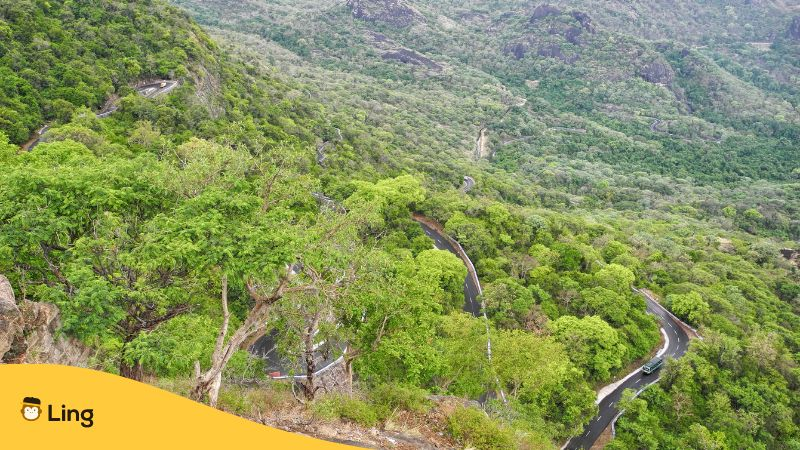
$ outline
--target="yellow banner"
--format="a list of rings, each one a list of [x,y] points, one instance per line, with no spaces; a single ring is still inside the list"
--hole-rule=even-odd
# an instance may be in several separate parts
[[[148,385],[103,372],[65,366],[43,365],[0,365],[0,440],[2,448],[105,449],[222,449],[245,448],[276,449],[320,449],[343,450],[353,448],[286,432],[258,424],[220,411]]]

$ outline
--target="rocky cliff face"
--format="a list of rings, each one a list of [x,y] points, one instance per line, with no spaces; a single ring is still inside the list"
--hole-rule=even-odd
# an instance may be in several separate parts
[[[87,366],[90,350],[76,340],[59,335],[60,321],[60,312],[55,305],[24,300],[17,304],[11,284],[5,276],[0,275],[0,363],[36,363],[59,364],[78,366]]]
[[[382,22],[397,27],[408,27],[423,20],[423,16],[412,6],[408,3],[402,0],[348,0],[347,4],[355,18],[373,22]]]

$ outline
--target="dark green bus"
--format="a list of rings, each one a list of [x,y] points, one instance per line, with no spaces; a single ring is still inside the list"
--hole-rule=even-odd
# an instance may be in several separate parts
[[[651,374],[657,370],[663,365],[664,361],[664,357],[656,357],[645,364],[642,368],[643,374]]]

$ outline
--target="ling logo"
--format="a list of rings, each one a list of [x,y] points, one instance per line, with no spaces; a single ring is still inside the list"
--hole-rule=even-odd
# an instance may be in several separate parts
[[[53,404],[47,405],[48,413],[47,422],[64,422],[81,421],[80,425],[85,428],[91,428],[94,423],[94,416],[93,409],[85,409],[81,411],[77,409],[68,409],[65,405],[61,405],[61,412],[60,416],[54,415]],[[31,422],[36,421],[42,414],[42,404],[40,399],[35,397],[26,397],[23,399],[22,414],[24,419]]]
[[[28,421],[35,421],[40,417],[41,413],[41,403],[40,399],[33,397],[26,397],[23,399],[22,414],[24,419]]]

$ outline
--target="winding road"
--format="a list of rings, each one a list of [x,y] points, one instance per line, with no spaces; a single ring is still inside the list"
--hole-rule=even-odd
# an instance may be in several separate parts
[[[661,369],[649,375],[645,375],[638,369],[619,381],[601,390],[598,399],[599,412],[584,429],[582,434],[571,439],[563,448],[570,449],[590,449],[604,431],[618,416],[619,412],[616,407],[625,389],[632,389],[638,392],[659,380]],[[661,324],[661,331],[665,338],[665,346],[658,352],[658,356],[676,359],[684,355],[688,349],[690,339],[678,320],[645,291],[634,289],[635,292],[645,297],[648,312],[656,317]],[[481,288],[476,276],[472,273],[468,273],[464,285],[464,291],[465,299],[464,310],[477,317],[483,314],[481,303],[478,299],[481,293]],[[426,235],[433,239],[437,249],[449,251],[457,256],[461,257],[460,253],[451,240],[435,229],[423,222],[419,222]]]
[[[604,431],[620,414],[617,405],[625,389],[637,390],[637,395],[648,386],[659,381],[661,369],[649,375],[644,375],[640,368],[622,379],[602,389],[598,396],[599,413],[584,427],[582,434],[569,440],[563,449],[590,449]],[[665,346],[658,352],[658,356],[675,359],[679,358],[687,352],[690,340],[689,336],[678,320],[645,291],[634,289],[635,292],[645,297],[648,312],[656,317],[661,325],[661,331],[665,339]],[[465,263],[470,269],[464,282],[464,310],[477,317],[483,316],[483,311],[479,296],[483,293],[471,262],[467,259]],[[250,348],[250,352],[265,359],[270,369],[280,372],[286,365],[286,361],[282,361],[275,349],[275,334],[269,334],[262,337]],[[448,251],[461,258],[462,253],[455,243],[441,232],[423,221],[417,219],[425,234],[433,240],[437,249]],[[319,373],[336,364],[338,360],[319,358]],[[273,374],[273,378],[287,378],[281,374]]]
[[[268,372],[273,379],[281,379],[288,378],[287,372],[291,362],[282,357],[277,350],[277,330],[272,330],[271,332],[259,338],[254,344],[249,347],[248,351],[255,356],[265,360]],[[476,276],[472,275],[474,268],[472,268],[472,273],[468,273],[464,285],[464,293],[465,301],[463,310],[477,317],[482,316],[482,308],[478,298],[481,294],[481,288]],[[459,251],[448,238],[435,229],[423,222],[419,222],[424,232],[433,239],[436,249],[448,251],[460,257]],[[341,360],[330,355],[319,354],[315,356],[317,360],[318,373],[324,372]],[[333,205],[339,208],[333,200],[320,193],[314,193],[315,198],[323,205]],[[296,379],[306,377],[303,375],[291,376]]]
[[[167,80],[158,80],[134,88],[139,94],[146,98],[153,98],[167,94],[180,85],[179,81]],[[35,148],[40,142],[45,132],[49,129],[50,124],[44,126],[33,135],[29,141],[21,146],[23,150],[29,151]],[[102,119],[107,117],[119,109],[118,98],[114,101],[111,101],[100,111],[96,115],[97,118]]]
[[[618,418],[620,414],[617,405],[625,389],[635,390],[638,394],[648,386],[659,381],[661,369],[649,375],[645,375],[640,368],[621,380],[603,388],[598,395],[598,414],[585,426],[581,435],[573,437],[564,445],[563,449],[590,449],[608,426]],[[661,329],[665,342],[664,347],[658,352],[658,356],[676,359],[684,355],[688,349],[690,338],[678,320],[645,291],[634,289],[635,292],[645,297],[648,312],[656,317],[661,324]],[[288,362],[282,359],[275,350],[275,332],[262,337],[248,350],[255,355],[264,358],[274,378],[288,378],[282,373]],[[464,261],[469,270],[464,282],[464,310],[477,317],[483,316],[483,310],[479,298],[482,292],[474,267],[467,257]],[[433,240],[437,249],[451,252],[460,258],[464,255],[457,243],[419,217],[415,217],[425,234]],[[318,364],[319,372],[323,372],[336,364],[340,360],[321,356]],[[488,351],[491,358],[491,345],[489,341]]]
[[[465,301],[463,310],[477,317],[482,315],[481,303],[478,299],[482,292],[480,285],[476,277],[468,272],[467,276],[464,283],[464,291]],[[450,240],[443,235],[437,230],[422,222],[419,223],[426,235],[433,239],[435,247],[440,250],[445,250],[450,252],[461,258],[461,256],[457,248],[452,244]]]
[[[661,369],[647,376],[640,369],[635,371],[613,386],[613,390],[599,400],[599,414],[594,417],[590,423],[585,426],[582,434],[573,438],[565,445],[564,449],[590,449],[609,424],[618,417],[619,412],[616,406],[622,395],[623,390],[632,389],[639,393],[648,386],[658,381]],[[659,356],[676,359],[684,355],[688,349],[689,337],[675,318],[646,292],[634,289],[634,291],[644,296],[646,300],[648,313],[652,314],[660,321],[666,342],[665,348],[659,352]]]
[[[476,183],[474,179],[472,177],[468,176],[464,176],[463,181],[463,183],[459,190],[463,193],[467,193],[473,189]]]

